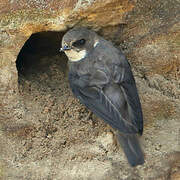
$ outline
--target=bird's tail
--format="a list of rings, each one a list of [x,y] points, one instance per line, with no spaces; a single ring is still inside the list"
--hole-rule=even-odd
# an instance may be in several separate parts
[[[131,134],[126,135],[128,134],[121,134],[118,132],[117,134],[118,140],[120,144],[123,149],[128,161],[131,166],[135,166],[140,165],[144,163],[144,155],[139,142],[138,138],[135,134],[129,135]]]

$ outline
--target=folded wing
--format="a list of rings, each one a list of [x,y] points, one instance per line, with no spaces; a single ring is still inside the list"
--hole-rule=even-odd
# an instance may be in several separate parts
[[[87,84],[87,79],[80,78],[75,80],[71,80],[70,83],[73,92],[78,99],[80,99],[81,103],[85,105],[93,112],[99,117],[114,128],[118,130],[123,133],[137,133],[142,134],[143,128],[143,123],[141,107],[137,90],[133,76],[131,70],[129,69],[118,70],[118,68],[114,71],[114,80],[107,83],[107,79],[105,76],[105,72],[98,76],[101,77],[101,81],[99,82],[104,82],[104,84],[99,84],[97,78],[94,78],[95,82],[93,84],[93,79],[89,82],[90,86],[88,85],[84,85],[85,81]],[[118,72],[118,76],[115,75]]]

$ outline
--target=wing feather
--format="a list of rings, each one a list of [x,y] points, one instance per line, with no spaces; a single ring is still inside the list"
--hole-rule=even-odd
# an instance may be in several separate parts
[[[85,105],[94,113],[103,120],[114,128],[119,130],[120,132],[127,133],[137,133],[138,131],[136,127],[130,122],[123,118],[119,110],[109,98],[103,91],[97,88],[91,88],[87,87],[85,88],[75,87],[77,86],[73,85],[74,92],[78,99],[79,98],[81,102],[81,103]]]
[[[143,132],[143,118],[141,105],[139,97],[138,92],[136,85],[131,69],[130,65],[126,66],[128,67],[122,69],[122,67],[119,67],[117,66],[114,72],[115,82],[121,86],[124,93],[125,98],[128,106],[128,115],[133,124],[136,124],[136,126],[139,130],[139,133],[142,134]]]

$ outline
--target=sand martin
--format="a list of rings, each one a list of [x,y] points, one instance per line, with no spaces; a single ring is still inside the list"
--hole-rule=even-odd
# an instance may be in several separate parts
[[[91,30],[84,28],[73,28],[64,35],[62,41],[62,47],[59,51],[64,51],[69,60],[69,73],[68,75],[70,86],[74,95],[88,108],[95,114],[102,119],[118,132],[117,135],[118,139],[131,166],[136,166],[144,163],[144,156],[138,140],[138,134],[142,136],[143,130],[143,118],[140,100],[138,94],[135,81],[131,69],[131,67],[123,53],[110,42],[106,40]]]

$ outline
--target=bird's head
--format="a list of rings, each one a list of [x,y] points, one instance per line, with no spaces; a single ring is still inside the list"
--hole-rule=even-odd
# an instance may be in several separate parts
[[[65,52],[68,57],[70,61],[78,61],[86,57],[89,52],[97,45],[98,41],[98,35],[94,32],[85,28],[76,28],[69,30],[64,36],[62,40],[62,48],[59,50]]]

